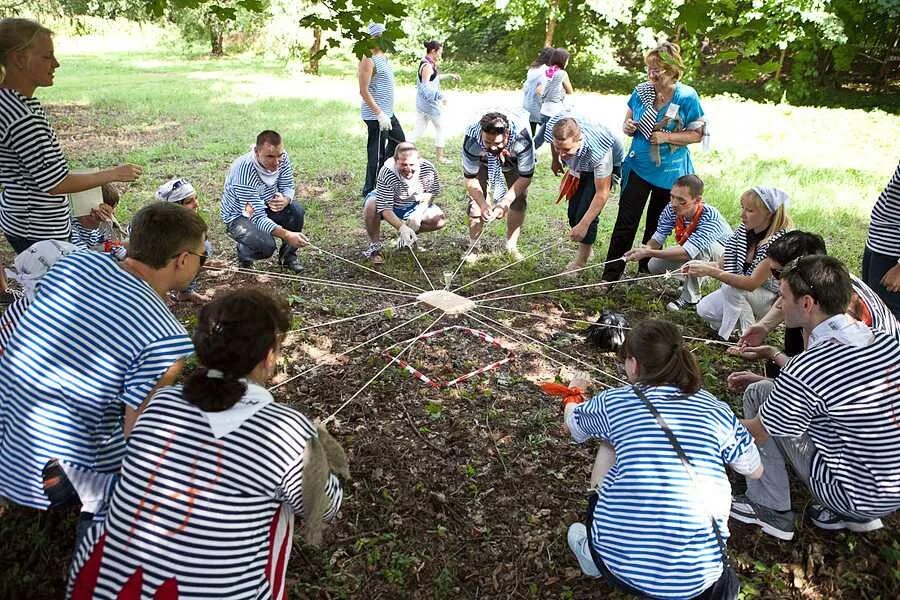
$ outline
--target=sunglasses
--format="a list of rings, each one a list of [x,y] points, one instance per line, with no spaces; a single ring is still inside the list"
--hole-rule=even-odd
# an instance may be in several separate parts
[[[499,126],[495,125],[488,125],[483,128],[482,131],[487,134],[496,135],[505,134],[507,131],[507,127],[502,125]]]
[[[163,196],[166,201],[169,201],[170,197],[174,192],[188,183],[184,179],[180,179],[175,181],[172,186],[170,190],[166,192]]]
[[[199,264],[202,268],[207,261],[209,257],[208,253],[205,250],[202,254],[187,250],[179,253],[171,258],[177,258],[180,254],[185,253],[199,257]]]

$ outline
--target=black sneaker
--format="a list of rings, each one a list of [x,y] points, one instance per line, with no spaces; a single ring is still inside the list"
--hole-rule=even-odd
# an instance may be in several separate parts
[[[695,307],[697,303],[693,303],[680,298],[671,302],[666,305],[666,309],[669,311],[676,312],[680,311],[686,308],[691,308]]]
[[[816,502],[811,502],[806,508],[805,513],[816,527],[828,530],[839,530],[846,529],[858,533],[873,531],[882,528],[883,524],[880,518],[870,520],[853,518],[841,515],[822,505]]]
[[[765,533],[782,540],[789,541],[794,537],[795,524],[794,526],[795,515],[793,511],[777,511],[751,501],[744,495],[732,496],[730,516],[736,520],[743,523],[759,525]]]
[[[74,487],[71,483],[68,477],[60,465],[57,459],[51,459],[45,465],[42,471],[42,478],[44,493],[50,501],[50,508],[63,508],[80,505],[80,499]]]
[[[252,269],[254,264],[254,261],[250,260],[242,260],[238,262],[239,268],[244,269]]]
[[[302,273],[303,269],[298,260],[294,259],[281,263],[282,268],[293,273]]]

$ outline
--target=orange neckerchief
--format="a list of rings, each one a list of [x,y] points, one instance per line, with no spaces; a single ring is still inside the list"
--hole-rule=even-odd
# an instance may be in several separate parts
[[[851,297],[851,301],[847,311],[852,316],[866,325],[871,327],[873,323],[873,316],[869,307],[858,294],[853,293]]]
[[[685,225],[683,218],[679,216],[676,217],[675,226],[675,233],[676,241],[679,245],[683,245],[696,229],[698,225],[703,208],[703,201],[697,203],[698,204],[691,221],[688,225]]]
[[[580,178],[575,176],[570,170],[567,170],[561,181],[559,188],[559,194],[555,204],[558,204],[564,197],[567,201],[571,200],[578,188],[580,182]]]
[[[546,393],[551,395],[563,397],[563,404],[567,405],[571,403],[579,403],[584,402],[585,398],[582,389],[575,387],[570,387],[552,382],[546,382],[540,384],[541,389]]]

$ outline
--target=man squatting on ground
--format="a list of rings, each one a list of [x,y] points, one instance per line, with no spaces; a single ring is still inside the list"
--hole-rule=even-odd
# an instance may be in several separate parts
[[[257,136],[255,145],[244,155],[236,159],[230,169],[223,191],[220,213],[229,235],[235,240],[240,268],[252,268],[253,261],[268,258],[275,252],[276,245],[275,238],[280,238],[282,242],[278,255],[279,265],[292,272],[301,272],[302,268],[297,259],[297,249],[308,242],[302,232],[304,221],[304,209],[294,198],[294,179],[291,163],[285,150],[282,138],[276,131],[264,130]]]

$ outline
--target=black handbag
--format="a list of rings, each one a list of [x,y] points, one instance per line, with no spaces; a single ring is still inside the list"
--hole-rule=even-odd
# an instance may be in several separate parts
[[[710,519],[719,547],[723,564],[723,572],[719,579],[699,596],[696,598],[706,600],[737,600],[740,589],[740,580],[730,562],[725,542],[714,516],[710,514]],[[698,483],[692,466],[686,454],[672,431],[662,416],[640,388],[634,385],[633,390],[652,414],[668,439],[694,484]]]

